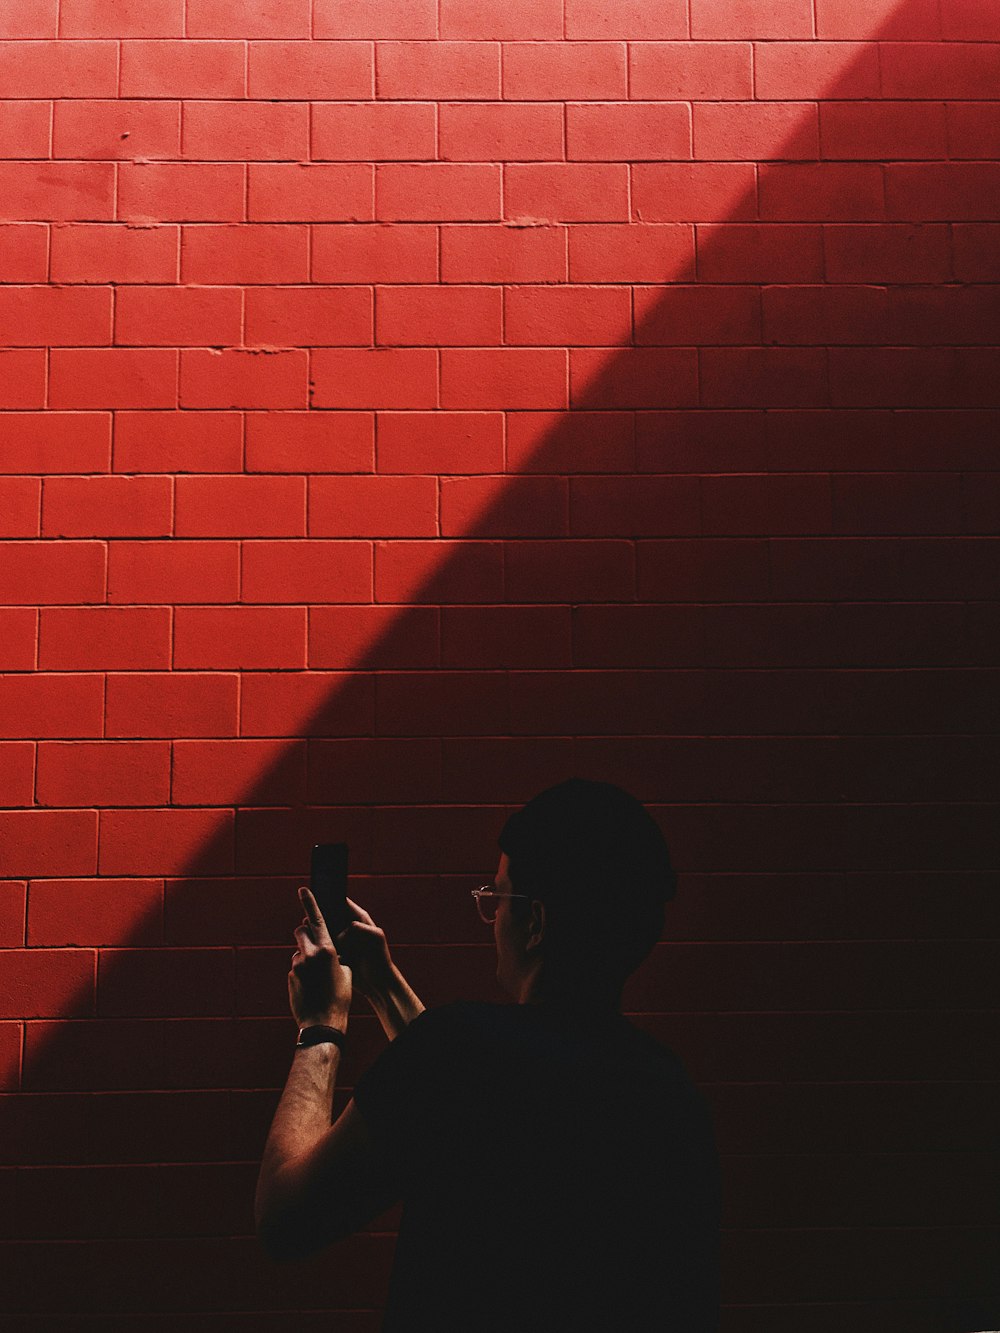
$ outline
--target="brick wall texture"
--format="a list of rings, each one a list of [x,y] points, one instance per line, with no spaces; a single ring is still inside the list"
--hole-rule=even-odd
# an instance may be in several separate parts
[[[395,1218],[293,1270],[268,1263],[252,1235],[255,1170],[294,1038],[284,985],[310,842],[348,839],[357,889],[427,1002],[495,996],[491,944],[467,893],[495,871],[495,836],[508,810],[573,772],[627,785],[662,819],[683,877],[664,940],[628,987],[627,1010],[681,1053],[713,1104],[726,1178],[724,1333],[962,1333],[999,1324],[989,1152],[997,1121],[996,976],[1000,302],[1000,8],[985,0],[4,0],[0,12],[0,1204],[6,1328],[238,1330],[376,1330]],[[342,1096],[384,1040],[359,1008]]]

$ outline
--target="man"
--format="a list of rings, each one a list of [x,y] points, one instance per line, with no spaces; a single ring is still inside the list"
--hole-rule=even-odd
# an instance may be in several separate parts
[[[426,1012],[391,960],[384,936],[362,908],[334,946],[309,891],[299,890],[306,912],[289,976],[290,1003],[303,1040],[331,1039],[299,1048],[265,1148],[256,1201],[257,1232],[273,1259],[300,1258],[364,1225],[400,1198],[404,1208],[383,1329],[438,1333],[565,1333],[599,1329],[648,1333],[710,1333],[718,1324],[718,1171],[711,1127],[704,1104],[674,1055],[625,1021],[619,1010],[624,982],[661,935],[664,905],[676,888],[667,847],[657,826],[639,802],[617,787],[574,779],[540,794],[509,819],[499,839],[502,855],[493,885],[474,892],[481,915],[494,926],[498,978],[516,1005],[457,1003]],[[342,1034],[346,1029],[353,982],[367,996],[391,1042],[358,1083],[354,1097],[332,1128],[328,1120]]]

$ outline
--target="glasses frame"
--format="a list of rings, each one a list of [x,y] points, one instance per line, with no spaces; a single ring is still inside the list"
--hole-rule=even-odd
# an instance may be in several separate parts
[[[484,911],[482,899],[486,898],[491,899],[521,899],[528,900],[528,895],[513,893],[505,893],[496,889],[491,885],[484,885],[470,891],[475,901],[478,913],[484,924],[493,925],[496,919],[496,912],[499,908],[499,903],[493,916],[488,918]]]

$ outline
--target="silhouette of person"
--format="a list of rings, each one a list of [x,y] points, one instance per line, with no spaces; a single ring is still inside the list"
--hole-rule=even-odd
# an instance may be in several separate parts
[[[299,1048],[265,1148],[256,1199],[257,1234],[274,1260],[302,1257],[357,1229],[401,1198],[403,1210],[383,1329],[427,1333],[557,1333],[561,1330],[710,1333],[719,1321],[719,1196],[717,1159],[708,1111],[677,1058],[619,1013],[623,984],[661,935],[665,903],[676,887],[663,834],[640,802],[616,786],[574,779],[541,793],[509,818],[499,840],[502,855],[493,884],[473,892],[482,918],[494,928],[498,980],[516,1004],[454,1003],[426,1011],[392,961],[382,930],[353,902],[354,922],[332,942],[309,890],[299,890],[306,910],[289,978],[290,1003],[307,1045]],[[353,983],[367,996],[391,1042],[358,1081],[352,1100],[331,1128],[330,1102]]]

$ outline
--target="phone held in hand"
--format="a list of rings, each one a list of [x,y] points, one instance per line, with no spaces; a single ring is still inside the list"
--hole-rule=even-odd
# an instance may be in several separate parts
[[[345,929],[352,919],[346,902],[348,867],[348,847],[346,843],[315,844],[312,849],[310,887],[325,921],[332,938]]]

